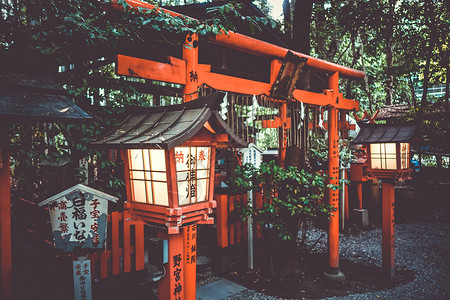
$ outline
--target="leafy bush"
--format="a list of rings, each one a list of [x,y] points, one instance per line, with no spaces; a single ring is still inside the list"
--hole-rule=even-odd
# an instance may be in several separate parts
[[[236,192],[241,193],[252,190],[263,194],[264,203],[262,207],[257,207],[254,205],[241,206],[237,208],[244,221],[250,216],[252,217],[254,222],[260,224],[266,234],[273,233],[283,240],[295,240],[300,227],[301,222],[310,220],[313,221],[324,216],[328,218],[334,209],[331,205],[326,204],[324,200],[325,187],[338,188],[331,185],[326,185],[326,176],[319,172],[312,172],[294,167],[281,167],[273,162],[268,163],[262,163],[259,169],[256,168],[249,164],[245,164],[237,168],[230,184]]]

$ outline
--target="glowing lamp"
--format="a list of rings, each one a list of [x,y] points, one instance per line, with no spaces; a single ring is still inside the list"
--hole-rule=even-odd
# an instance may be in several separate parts
[[[411,171],[410,166],[410,146],[409,142],[413,135],[415,126],[400,126],[377,124],[361,124],[361,129],[353,144],[363,144],[367,145],[369,166],[369,173],[375,177],[380,178],[388,178],[403,179],[409,176]]]
[[[130,114],[121,125],[94,143],[114,148],[120,148],[125,167],[125,180],[127,188],[127,199],[126,208],[130,209],[137,217],[149,223],[167,227],[169,233],[179,233],[179,227],[188,224],[209,224],[214,222],[210,215],[216,204],[213,198],[216,147],[233,143],[238,147],[246,146],[247,143],[235,135],[228,127],[218,113],[224,93],[216,93],[209,96],[197,99],[183,104],[163,107],[140,108]]]

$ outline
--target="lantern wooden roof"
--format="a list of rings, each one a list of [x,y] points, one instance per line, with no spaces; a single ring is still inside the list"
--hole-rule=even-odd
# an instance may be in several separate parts
[[[181,104],[169,106],[149,107],[139,107],[127,117],[119,127],[108,133],[94,142],[94,145],[99,145],[112,146],[122,148],[145,148],[170,149],[180,145],[188,140],[192,137],[204,127],[212,132],[220,134],[226,133],[230,138],[232,143],[239,147],[246,147],[247,143],[231,131],[217,111],[225,93],[218,92],[198,99]]]
[[[414,134],[415,126],[410,125],[406,126],[387,125],[381,124],[360,124],[359,125],[361,129],[352,144],[382,143],[408,142],[412,139]]]

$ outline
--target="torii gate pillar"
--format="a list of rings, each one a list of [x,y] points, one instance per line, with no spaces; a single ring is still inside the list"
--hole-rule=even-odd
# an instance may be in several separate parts
[[[10,184],[10,177],[9,136],[8,125],[1,122],[0,135],[0,214],[0,299],[12,299],[12,261],[11,238],[11,219]]]
[[[328,189],[329,204],[336,208],[330,218],[329,224],[328,239],[329,263],[328,270],[323,274],[332,281],[345,281],[345,275],[339,270],[339,192],[336,190]],[[328,169],[329,183],[337,186],[339,183],[339,150],[338,115],[338,111],[336,107],[332,105],[329,110],[328,119]],[[329,83],[328,87],[332,92],[332,98],[338,102],[339,77],[339,73],[335,71],[329,78]]]

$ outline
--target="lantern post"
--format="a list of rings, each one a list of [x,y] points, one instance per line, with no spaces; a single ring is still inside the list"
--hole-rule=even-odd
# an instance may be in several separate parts
[[[190,225],[183,228],[183,234],[184,242],[183,244],[185,256],[184,264],[185,276],[184,280],[185,284],[185,300],[196,300],[196,265],[197,233],[197,226],[195,225]],[[183,101],[187,102],[198,98],[198,74],[197,70],[198,62],[198,36],[195,34],[188,34],[183,48],[183,58],[186,62],[186,83],[184,87],[184,92],[185,96]]]
[[[368,149],[368,173],[370,177],[377,178],[382,180],[382,270],[384,275],[387,279],[391,279],[395,274],[395,243],[394,226],[395,190],[394,185],[395,181],[409,179],[411,174],[410,161],[410,146],[409,142],[413,137],[415,126],[399,126],[376,124],[361,124],[361,129],[353,144],[366,144]]]

